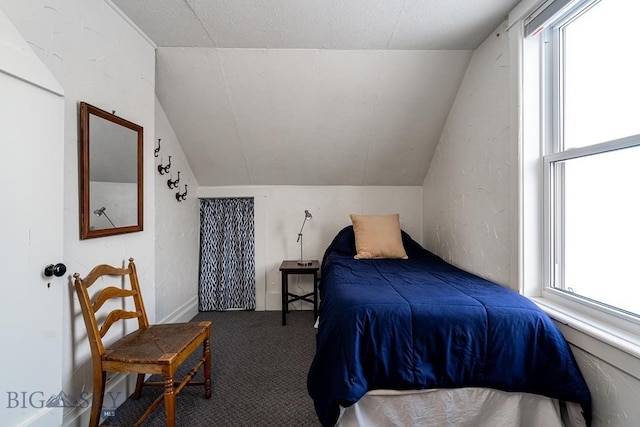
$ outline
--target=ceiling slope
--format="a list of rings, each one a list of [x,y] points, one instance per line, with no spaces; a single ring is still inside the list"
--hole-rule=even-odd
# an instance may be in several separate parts
[[[473,50],[479,46],[502,21],[519,0],[111,0],[157,44],[156,93],[176,133],[200,185],[421,185]]]
[[[274,49],[233,49],[157,48],[157,95],[183,147],[200,185],[421,185],[440,134],[471,55],[472,51],[357,51]]]

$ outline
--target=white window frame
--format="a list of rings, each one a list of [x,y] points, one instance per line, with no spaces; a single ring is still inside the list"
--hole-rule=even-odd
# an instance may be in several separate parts
[[[554,132],[560,132],[558,128],[548,124],[560,122],[552,116],[559,113],[550,107],[551,103],[559,100],[549,99],[550,94],[545,85],[546,68],[552,59],[548,49],[544,49],[545,38],[549,35],[541,32],[534,36],[525,38],[525,20],[537,4],[532,1],[523,1],[510,15],[510,29],[512,80],[516,88],[514,102],[515,107],[514,120],[517,125],[517,136],[519,143],[519,201],[518,236],[519,286],[520,292],[532,299],[553,318],[569,342],[610,363],[640,379],[640,323],[638,318],[550,287],[550,276],[553,272],[551,248],[552,238],[550,221],[553,205],[549,196],[552,183],[550,179],[551,167],[554,162],[637,145],[640,140],[640,136],[634,136],[577,149],[553,153]],[[573,0],[567,8],[586,5],[591,0]]]
[[[632,323],[640,327],[640,316],[628,314],[621,310],[609,307],[603,303],[594,302],[582,297],[559,290],[559,273],[554,262],[556,258],[554,251],[557,246],[557,228],[550,219],[557,213],[556,206],[558,196],[555,180],[556,173],[554,164],[588,156],[602,154],[627,148],[640,147],[640,135],[635,135],[615,140],[564,151],[556,151],[543,156],[544,173],[543,171],[544,205],[543,211],[545,220],[544,231],[544,276],[546,285],[543,289],[543,293],[548,292],[577,301],[587,306]]]

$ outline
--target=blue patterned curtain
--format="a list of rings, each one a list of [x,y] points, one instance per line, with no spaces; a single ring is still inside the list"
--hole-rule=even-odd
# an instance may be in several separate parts
[[[236,308],[248,310],[255,310],[255,267],[254,244],[254,198],[214,198],[201,200],[200,206],[201,224],[200,274],[199,281],[199,311],[219,311]]]

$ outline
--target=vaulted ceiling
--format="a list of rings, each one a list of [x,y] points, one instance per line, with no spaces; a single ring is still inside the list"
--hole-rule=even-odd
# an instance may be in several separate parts
[[[472,53],[502,21],[519,0],[111,0],[157,45],[156,92],[200,185],[421,185]]]

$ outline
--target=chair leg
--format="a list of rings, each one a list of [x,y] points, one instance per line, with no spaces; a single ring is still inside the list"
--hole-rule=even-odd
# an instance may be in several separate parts
[[[97,427],[99,424],[101,412],[102,407],[104,398],[104,391],[106,379],[106,373],[102,370],[99,376],[94,373],[93,384],[92,406],[91,411],[89,426],[92,427]]]
[[[209,399],[211,396],[211,358],[210,339],[204,339],[203,347],[204,367],[203,366],[204,371],[204,375],[205,381],[204,380],[205,392],[205,398]]]
[[[175,427],[175,396],[173,379],[174,378],[170,377],[165,378],[164,393],[164,400],[166,416],[166,423],[167,427]]]
[[[145,374],[138,374],[137,377],[136,384],[134,392],[132,396],[132,399],[137,400],[141,395],[142,390],[144,383]]]

